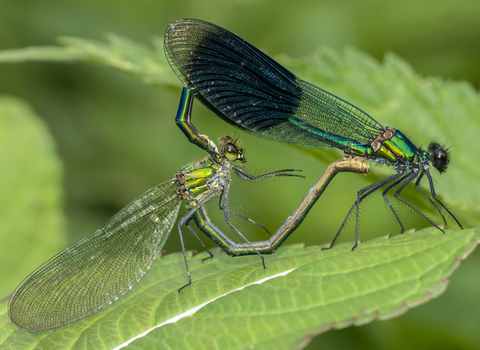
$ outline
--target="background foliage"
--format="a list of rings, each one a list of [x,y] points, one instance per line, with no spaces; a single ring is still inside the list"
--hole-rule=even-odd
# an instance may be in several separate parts
[[[0,49],[10,49],[53,44],[58,36],[72,36],[102,40],[104,32],[113,32],[146,44],[153,36],[161,37],[167,24],[180,17],[202,18],[228,28],[272,55],[285,53],[291,56],[315,58],[314,52],[325,45],[340,50],[350,45],[383,60],[385,53],[391,51],[404,58],[422,75],[442,76],[447,79],[467,80],[478,88],[480,77],[478,66],[480,48],[478,44],[480,4],[473,1],[448,2],[444,1],[406,1],[399,4],[376,1],[307,1],[289,6],[270,1],[236,1],[224,6],[220,1],[186,1],[176,5],[140,1],[123,4],[111,1],[66,2],[49,0],[40,2],[26,1],[0,1]],[[68,226],[65,239],[56,239],[51,245],[53,252],[101,226],[107,219],[133,198],[148,188],[171,177],[181,166],[204,155],[185,140],[173,122],[181,88],[156,89],[128,76],[98,66],[81,64],[24,63],[12,65],[0,65],[0,92],[17,96],[30,102],[35,112],[43,118],[55,141],[64,169],[65,210]],[[366,348],[475,348],[478,341],[471,326],[479,324],[478,313],[471,310],[480,289],[476,267],[480,259],[477,251],[462,267],[462,274],[455,275],[447,293],[441,298],[396,319],[324,334],[313,342],[323,346]],[[290,213],[326,166],[316,161],[317,150],[311,152],[239,134],[246,148],[250,172],[290,167],[304,169],[307,180],[279,180],[253,185],[234,183],[233,206],[273,229]],[[330,240],[354,199],[355,191],[368,183],[360,176],[346,175],[336,179],[307,220],[288,242],[323,243]],[[374,91],[379,82],[367,75],[358,89],[359,77],[352,79],[359,96],[345,94],[348,82],[336,92],[369,112],[384,125],[398,126],[425,146],[431,140],[422,136],[422,130],[448,146],[453,135],[436,134],[434,130],[447,130],[432,124],[404,123],[402,115],[418,111],[402,110],[402,103],[380,111],[361,101],[382,99],[382,91]],[[378,196],[362,208],[362,239],[399,230],[396,224]],[[203,108],[195,106],[196,125],[209,135],[233,134],[235,130],[213,117]],[[448,172],[441,177],[435,176],[440,184],[439,193],[448,193],[450,198],[465,196],[471,205],[476,191],[459,191]],[[13,251],[2,243],[2,249],[10,250],[10,254],[25,257],[24,265],[27,272],[38,265],[26,247]],[[454,135],[468,131],[452,109],[452,124],[445,127]],[[407,211],[401,213],[407,227],[427,226],[422,220]],[[468,161],[467,150],[454,143],[451,170],[459,158]],[[312,76],[302,70],[302,62],[283,58],[300,77]],[[15,272],[2,295],[6,295],[25,275]],[[177,240],[173,234],[166,247],[169,252],[179,250]],[[51,230],[42,231],[45,225],[39,224],[38,236],[52,239]],[[429,99],[427,90],[425,112],[441,105]],[[14,272],[15,263],[10,260],[1,267],[6,271]],[[469,96],[469,87],[457,89],[459,96]],[[210,213],[217,223],[223,219],[211,207]],[[472,168],[467,178],[474,180],[479,168]],[[48,258],[52,252],[37,246],[33,245]],[[350,240],[353,225],[342,235]],[[317,233],[320,226],[323,236],[308,236],[308,232]],[[198,248],[194,239],[187,242],[189,248]]]

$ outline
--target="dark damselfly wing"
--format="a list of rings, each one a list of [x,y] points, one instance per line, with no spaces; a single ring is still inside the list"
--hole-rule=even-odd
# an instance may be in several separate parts
[[[250,133],[269,139],[303,146],[344,147],[369,144],[374,137],[378,135],[381,125],[363,111],[330,93],[300,79],[264,53],[229,31],[208,22],[192,19],[182,19],[170,24],[165,34],[165,50],[169,63],[184,84],[192,84],[200,94],[199,100],[224,120]]]

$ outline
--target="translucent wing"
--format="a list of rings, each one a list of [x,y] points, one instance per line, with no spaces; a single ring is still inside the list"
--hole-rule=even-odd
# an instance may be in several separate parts
[[[343,148],[351,145],[368,144],[382,127],[369,115],[345,101],[319,88],[300,79],[262,52],[234,34],[211,23],[193,19],[181,19],[171,24],[167,29],[165,35],[165,52],[171,66],[184,84],[193,84],[200,94],[199,100],[223,119],[247,132],[278,141],[305,146],[330,146]]]
[[[177,194],[179,184],[170,180],[147,191],[116,214],[103,227],[73,244],[46,262],[25,279],[14,292],[9,302],[9,314],[12,321],[20,327],[30,331],[43,331],[70,323],[90,315],[112,303],[123,295],[139,281],[157,258],[175,223],[182,197]]]

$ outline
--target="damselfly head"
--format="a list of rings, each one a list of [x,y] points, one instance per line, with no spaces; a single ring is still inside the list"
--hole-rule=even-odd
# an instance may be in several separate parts
[[[244,163],[246,160],[244,156],[244,149],[245,148],[241,147],[240,143],[228,136],[222,136],[219,141],[221,150],[226,159],[232,162],[233,161]]]
[[[431,160],[433,166],[441,173],[446,171],[450,158],[448,151],[449,150],[446,150],[436,142],[432,142],[428,147],[428,152],[430,155],[430,162]]]

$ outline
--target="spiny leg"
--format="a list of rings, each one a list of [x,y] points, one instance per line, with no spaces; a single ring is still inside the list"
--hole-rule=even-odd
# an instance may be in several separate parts
[[[269,236],[272,236],[272,233],[263,225],[249,218],[237,213],[230,210],[229,209],[229,213],[239,217],[253,224],[258,226],[267,232],[268,235],[269,233]]]
[[[232,165],[232,169],[244,180],[254,180],[263,178],[276,177],[282,176],[297,177],[305,178],[305,176],[294,174],[289,174],[289,172],[293,172],[297,171],[301,172],[303,170],[295,169],[283,169],[257,175],[252,175],[237,167],[233,166]]]
[[[261,253],[256,250],[248,239],[231,223],[229,215],[230,211],[228,208],[228,204],[230,187],[230,178],[226,177],[224,188],[220,199],[219,204],[220,209],[224,211],[224,217],[227,224],[256,252],[261,259],[264,269],[266,269],[264,258]]]
[[[197,211],[202,207],[209,201],[221,192],[217,190],[213,191],[201,201],[193,208],[189,210],[187,214],[181,219],[179,220],[178,227],[183,256],[187,273],[188,280],[189,282],[183,286],[178,290],[179,294],[185,287],[190,286],[192,282],[188,265],[183,237],[181,230],[181,226],[187,222],[194,214]]]
[[[444,230],[439,227],[435,223],[419,210],[409,203],[403,199],[399,197],[400,194],[403,189],[418,176],[419,176],[419,171],[417,170],[412,172],[409,176],[399,187],[396,191],[394,195],[397,199],[411,208],[421,215],[423,217],[435,227],[444,233]]]
[[[426,198],[428,199],[431,204],[432,204],[439,213],[441,216],[443,220],[445,225],[446,225],[446,219],[439,207],[435,204],[432,200],[420,187],[420,182],[423,177],[424,173],[423,171],[422,171],[415,184],[415,186],[420,193]]]
[[[278,170],[258,175],[252,175],[246,172],[240,168],[233,166],[232,165],[232,169],[244,180],[254,180],[264,178],[285,176],[298,177],[304,178],[305,177],[300,175],[294,174],[290,174],[287,172],[302,171],[298,169],[286,169]],[[268,229],[263,225],[247,217],[241,215],[233,211],[229,210],[229,213],[237,216],[247,221],[260,227],[266,231],[271,237],[272,235]],[[220,207],[223,211],[225,206],[225,205],[224,205],[221,200]]]
[[[463,227],[458,220],[443,203],[437,198],[434,188],[433,181],[430,174],[428,170],[425,170],[429,183],[432,196],[447,212],[457,223],[460,228],[463,229]]]
[[[355,207],[357,207],[357,212],[355,241],[355,245],[352,249],[352,252],[358,245],[358,213],[359,215],[358,209],[360,202],[383,186],[395,180],[399,177],[404,175],[398,173],[387,178],[381,180],[360,190],[357,194],[357,199],[352,206],[342,224],[340,228],[334,238],[329,247],[323,248],[321,249],[324,250],[331,249],[334,245]]]
[[[190,231],[199,242],[202,246],[204,249],[210,256],[206,258],[203,258],[202,261],[204,261],[213,258],[213,255],[205,245],[203,242],[190,225],[193,219],[193,216],[187,220],[185,224]]]
[[[181,231],[181,226],[179,223],[178,228],[180,239],[184,261],[186,269],[188,279],[188,283],[183,286],[180,289],[179,287],[178,293],[180,293],[182,289],[183,289],[188,286],[192,283],[187,260],[185,248],[183,238]]]
[[[391,190],[392,189],[400,183],[404,181],[407,176],[408,178],[409,174],[407,173],[402,176],[402,177],[398,179],[386,188],[382,193],[382,195],[385,201],[393,213],[395,217],[401,228],[401,233],[405,232],[404,231],[404,227],[399,218],[396,212],[387,197],[387,195]]]
[[[357,205],[357,201],[354,202],[354,203],[347,214],[347,215],[342,224],[337,232],[329,247],[322,248],[322,250],[327,250],[333,248],[334,245],[340,234],[347,222],[351,214]],[[375,188],[370,191],[366,193],[360,198],[360,202],[367,196],[376,191],[379,188]],[[357,195],[358,197],[358,192]]]

